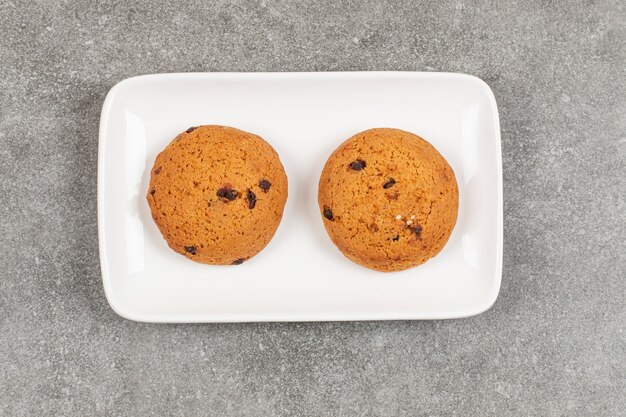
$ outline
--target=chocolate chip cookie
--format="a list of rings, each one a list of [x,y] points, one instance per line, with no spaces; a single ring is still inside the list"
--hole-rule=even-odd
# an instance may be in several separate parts
[[[256,255],[270,242],[280,223],[288,193],[287,176],[275,150],[259,136],[230,127],[210,125],[190,128],[177,136],[157,157],[153,165],[147,196],[153,219],[170,248],[190,259],[201,263],[221,265],[238,265]]]
[[[454,172],[440,153],[429,143],[415,134],[396,129],[378,128],[360,132],[344,142],[331,154],[324,167],[319,181],[318,200],[322,220],[331,240],[347,258],[370,269],[387,272],[403,270],[422,264],[440,252],[448,240],[456,222],[458,209],[458,189]]]

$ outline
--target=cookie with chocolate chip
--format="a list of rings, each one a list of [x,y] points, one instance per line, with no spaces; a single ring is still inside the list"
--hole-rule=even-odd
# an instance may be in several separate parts
[[[146,196],[154,221],[170,248],[190,259],[201,263],[221,265],[239,265],[257,254],[270,242],[280,224],[287,195],[287,177],[278,155],[272,147],[259,136],[230,127],[210,125],[189,128],[179,135],[157,156],[151,171],[149,188]]]
[[[321,217],[330,239],[347,258],[370,269],[387,272],[404,270],[421,264],[439,253],[448,241],[456,222],[458,209],[458,189],[454,172],[443,156],[428,142],[415,134],[397,129],[378,128],[360,132],[344,142],[331,154],[324,167],[319,181],[318,200]]]

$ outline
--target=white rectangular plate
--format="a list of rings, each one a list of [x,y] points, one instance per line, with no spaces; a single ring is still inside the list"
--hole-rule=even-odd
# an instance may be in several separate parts
[[[427,319],[468,317],[485,311],[495,302],[500,288],[502,257],[502,177],[499,122],[495,99],[489,87],[479,79],[469,75],[444,73],[376,72],[339,73],[200,73],[147,75],[124,80],[111,89],[104,103],[100,127],[98,181],[98,212],[100,255],[105,294],[113,310],[127,319],[149,322],[222,322]],[[345,259],[327,237],[317,206],[317,182],[326,158],[341,142],[357,132],[374,127],[394,127],[419,134],[434,145],[451,164],[459,183],[460,201],[458,222],[444,251],[424,265],[402,272],[384,273],[368,270]],[[260,135],[278,151],[289,178],[289,196],[281,224],[275,237],[259,255],[240,266],[212,266],[195,263],[170,250],[153,222],[145,199],[150,169],[156,156],[180,131],[201,124],[229,125]]]

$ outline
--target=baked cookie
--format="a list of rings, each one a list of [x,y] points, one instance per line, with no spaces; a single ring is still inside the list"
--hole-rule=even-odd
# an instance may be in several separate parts
[[[221,265],[240,264],[257,254],[270,242],[280,223],[288,192],[287,179],[284,169],[275,150],[259,136],[230,127],[212,125],[193,127],[178,135],[157,157],[153,166],[147,196],[153,219],[170,248],[192,260],[203,263]]]
[[[324,167],[319,181],[318,202],[324,225],[332,241],[347,258],[370,269],[389,272],[403,270],[422,264],[442,250],[456,223],[458,208],[458,189],[454,173],[448,163],[434,147],[417,135],[397,129],[379,128],[360,132],[344,142],[331,154]]]

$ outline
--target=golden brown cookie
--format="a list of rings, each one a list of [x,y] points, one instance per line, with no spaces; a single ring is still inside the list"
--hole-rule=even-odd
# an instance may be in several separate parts
[[[324,166],[319,182],[318,203],[325,227],[332,241],[347,258],[370,269],[389,272],[403,270],[422,264],[442,250],[456,223],[458,208],[458,190],[454,172],[439,152],[425,140],[414,134],[397,129],[377,128],[358,133],[341,144],[331,155]]]
[[[154,220],[170,248],[192,260],[203,263],[225,265],[242,263],[257,254],[270,242],[280,223],[288,192],[287,179],[284,169],[275,150],[259,136],[230,127],[220,126],[200,126],[191,128],[180,134],[158,155],[152,169],[147,199]]]

